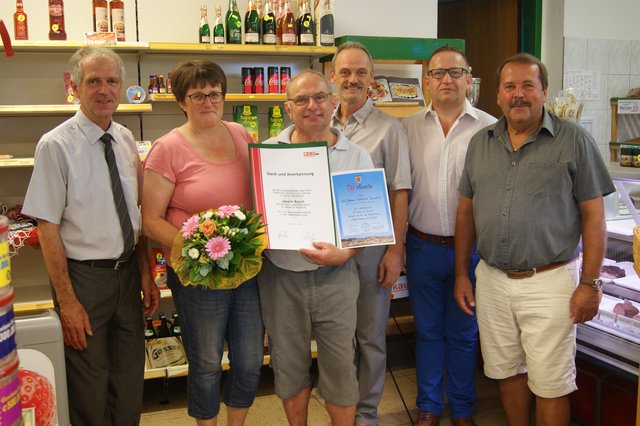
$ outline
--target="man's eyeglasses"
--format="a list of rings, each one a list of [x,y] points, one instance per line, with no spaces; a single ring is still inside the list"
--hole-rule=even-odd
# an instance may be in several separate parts
[[[452,79],[457,79],[461,77],[469,71],[463,68],[449,68],[447,69],[434,69],[427,72],[427,75],[432,77],[435,79],[440,80],[444,78],[447,72]]]
[[[209,99],[211,103],[221,103],[224,99],[222,92],[217,92],[215,91],[208,94],[200,93],[196,93],[188,96],[192,103],[198,105],[203,104],[206,98],[210,98]]]
[[[330,93],[321,93],[323,92],[309,96],[305,95],[294,97],[296,98],[287,99],[287,101],[292,101],[295,105],[299,107],[306,106],[309,104],[309,100],[311,99],[318,105],[324,104],[331,95]]]

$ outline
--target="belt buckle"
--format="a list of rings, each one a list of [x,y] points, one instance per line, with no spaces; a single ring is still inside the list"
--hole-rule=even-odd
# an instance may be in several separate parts
[[[441,244],[443,247],[447,247],[447,244],[446,237],[442,237],[441,240]]]
[[[127,261],[120,260],[116,260],[116,262],[113,269],[117,271],[123,268]]]

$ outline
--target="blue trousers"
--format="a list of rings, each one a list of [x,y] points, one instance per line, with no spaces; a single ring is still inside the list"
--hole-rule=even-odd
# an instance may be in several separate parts
[[[477,358],[478,338],[476,317],[467,315],[458,308],[453,296],[455,279],[453,263],[454,259],[454,248],[422,240],[411,233],[407,233],[407,277],[411,304],[417,331],[416,356],[416,369],[418,392],[416,404],[419,409],[433,412],[439,416],[444,410],[444,377],[446,371],[446,391],[452,417],[457,418],[471,416],[476,398],[475,379]],[[474,251],[469,277],[475,287],[475,277],[474,273],[478,258]]]

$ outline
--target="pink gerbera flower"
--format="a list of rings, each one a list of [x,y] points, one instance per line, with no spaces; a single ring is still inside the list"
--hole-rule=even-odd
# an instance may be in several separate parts
[[[208,255],[212,260],[216,260],[223,257],[228,253],[231,248],[230,243],[228,239],[224,237],[219,236],[211,239],[205,244],[205,248]]]
[[[196,230],[198,226],[198,224],[200,217],[197,215],[195,215],[191,217],[186,221],[185,221],[181,229],[182,235],[182,237],[186,239],[191,237]]]
[[[223,205],[225,206],[220,206],[217,213],[218,217],[223,218],[232,216],[234,212],[240,209],[240,207],[236,205]]]

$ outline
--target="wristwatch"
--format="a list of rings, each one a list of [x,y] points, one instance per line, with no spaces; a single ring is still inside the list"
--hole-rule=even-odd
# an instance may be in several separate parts
[[[602,280],[598,278],[594,279],[584,278],[584,277],[580,279],[580,284],[587,285],[594,289],[597,293],[598,292],[602,289],[603,284]]]

